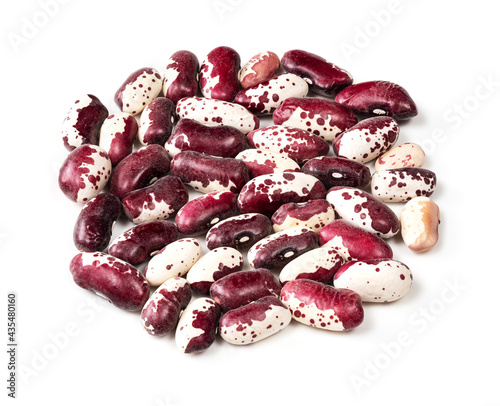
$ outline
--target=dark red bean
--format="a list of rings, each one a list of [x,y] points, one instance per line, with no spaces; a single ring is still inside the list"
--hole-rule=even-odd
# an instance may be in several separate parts
[[[260,298],[267,296],[272,295],[278,298],[281,291],[281,285],[277,278],[267,269],[263,268],[243,271],[230,274],[214,282],[210,288],[210,295],[215,302],[220,306],[223,312],[241,307]]]
[[[249,180],[248,168],[244,162],[233,158],[222,158],[204,154],[193,151],[183,151],[175,156],[171,164],[171,173],[180,177],[184,183],[203,193],[208,193],[227,190],[237,194],[241,189]]]
[[[272,233],[272,224],[268,217],[258,213],[250,213],[228,218],[218,223],[209,230],[206,236],[206,242],[207,248],[211,250],[220,247],[230,247],[242,250],[248,248],[261,239]]]
[[[120,215],[122,208],[120,201],[116,196],[108,193],[102,193],[90,200],[83,208],[79,215],[74,227],[73,238],[76,248],[81,251],[104,251],[108,246],[112,233],[113,225]]]
[[[133,266],[115,257],[98,252],[86,252],[75,255],[70,264],[70,270],[76,284],[82,288],[93,292],[105,298],[119,308],[130,311],[140,311],[148,299],[150,292],[149,285],[142,274]]]
[[[156,220],[143,223],[133,227],[126,231],[112,242],[108,250],[110,254],[127,262],[133,265],[137,265],[142,263],[149,259],[149,258],[168,244],[177,240],[179,234],[176,225],[170,222],[163,220]]]
[[[201,65],[199,82],[201,91],[206,98],[222,100],[231,102],[234,98],[239,89],[239,85],[238,74],[241,66],[239,54],[232,48],[225,46],[221,46],[210,51]]]
[[[140,223],[151,220],[160,220],[169,218],[171,214],[175,213],[189,201],[189,194],[181,179],[178,176],[166,175],[149,186],[129,192],[123,197],[122,202],[125,213],[129,219],[135,223]]]
[[[170,58],[165,69],[163,84],[163,94],[175,103],[176,103],[182,98],[196,96],[198,88],[199,65],[198,58],[192,52],[185,50],[175,52]]]
[[[163,146],[172,133],[175,116],[176,105],[169,99],[164,97],[157,97],[147,105],[141,114],[139,131],[138,136],[139,141],[144,145],[158,144]]]
[[[301,203],[288,203],[283,205],[272,215],[271,219],[274,231],[277,232],[296,227],[308,227],[317,232],[322,228],[335,219],[335,213],[331,204],[323,198]]]
[[[235,215],[237,211],[236,204],[236,195],[228,191],[214,192],[201,196],[190,201],[178,211],[175,220],[177,224],[179,231],[184,234],[193,235],[204,233],[220,221],[224,219]]]
[[[100,132],[99,146],[107,151],[113,165],[114,167],[122,160],[132,152],[133,144],[138,131],[138,125],[136,119],[131,115],[127,113],[116,113],[109,116],[103,123]]]
[[[343,90],[336,96],[335,101],[351,109],[357,114],[368,116],[373,116],[388,115],[399,121],[411,118],[418,114],[416,104],[404,88],[394,83],[386,81],[370,81],[353,85],[348,87]]]
[[[170,168],[170,160],[164,148],[154,144],[142,148],[134,152],[121,161],[116,167],[113,172],[110,181],[110,192],[114,194],[119,198],[123,198],[128,192],[148,186],[153,181],[167,174]]]
[[[305,79],[311,86],[313,92],[327,96],[331,96],[343,88],[352,84],[353,80],[351,74],[345,70],[340,68],[322,57],[302,50],[292,50],[285,53],[281,59],[281,63],[284,69],[288,72],[296,74]]]
[[[172,158],[182,151],[194,151],[214,156],[233,158],[239,153],[247,148],[247,138],[242,132],[235,128],[230,126],[208,126],[201,124],[194,120],[190,119],[181,119],[177,124],[171,136],[164,147]]]
[[[313,176],[319,179],[327,189],[336,186],[348,186],[360,188],[364,188],[370,183],[371,177],[370,169],[364,165],[346,158],[330,156],[324,156],[311,159],[302,166],[302,172]]]

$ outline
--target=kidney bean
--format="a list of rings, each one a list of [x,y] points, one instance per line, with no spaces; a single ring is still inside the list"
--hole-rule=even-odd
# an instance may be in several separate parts
[[[273,225],[273,231],[278,232],[295,227],[308,227],[317,232],[332,221],[335,220],[335,211],[329,202],[324,199],[318,199],[300,203],[288,203],[283,205],[273,214],[271,218]]]
[[[336,95],[335,101],[349,108],[359,115],[378,116],[383,115],[390,116],[399,121],[411,118],[418,114],[416,104],[405,89],[399,85],[388,81],[370,81],[352,85],[344,89]]]
[[[206,244],[208,249],[212,250],[219,247],[230,247],[242,250],[248,248],[261,239],[269,235],[272,231],[272,227],[271,222],[268,217],[258,213],[251,213],[230,217],[221,221],[211,228],[206,235]]]
[[[164,73],[163,86],[163,94],[175,103],[185,97],[191,97],[196,95],[198,88],[199,66],[198,58],[191,52],[186,50],[182,50],[174,53],[169,59]]]
[[[332,144],[334,151],[338,156],[350,159],[360,163],[366,163],[376,158],[390,149],[397,141],[399,134],[399,127],[397,123],[393,118],[387,117],[374,117],[362,121],[340,134]]]
[[[145,261],[166,245],[174,241],[178,238],[178,232],[177,228],[174,224],[164,220],[151,221],[137,225],[129,229],[115,239],[110,245],[108,250],[109,254],[121,259],[133,265],[139,264]]]
[[[251,149],[246,149],[238,154],[235,158],[244,161],[248,168],[250,177],[251,178],[272,173],[283,172],[296,172],[300,171],[300,166],[292,159],[282,154],[267,150]]]
[[[369,232],[346,221],[338,219],[332,222],[320,230],[318,234],[320,245],[334,248],[338,252],[343,256],[346,261],[359,260],[367,260],[383,258],[392,259],[393,253],[391,248],[386,241]]]
[[[425,160],[425,154],[423,150],[419,145],[412,143],[404,143],[389,150],[375,160],[375,170],[377,171],[389,169],[396,169],[408,167],[423,167]]]
[[[140,311],[148,299],[150,292],[149,285],[141,273],[133,266],[115,257],[98,252],[84,252],[76,255],[72,260],[70,264],[70,271],[76,284],[82,288],[93,292],[106,299],[120,309],[131,311]]]
[[[336,273],[334,279],[334,284],[336,288],[340,288],[351,289],[359,294],[363,302],[375,302],[382,303],[391,302],[399,299],[407,294],[412,284],[413,277],[409,268],[404,264],[396,260],[380,259],[375,260],[359,261],[353,261],[345,263]]]
[[[183,151],[174,157],[171,164],[171,173],[181,178],[184,183],[203,193],[209,193],[217,191],[230,191],[238,194],[241,189],[249,180],[248,168],[244,162],[231,158],[224,158],[203,154],[193,151]]]
[[[328,143],[323,139],[304,130],[292,127],[278,126],[268,126],[250,132],[247,136],[250,145],[255,148],[263,150],[268,150],[282,154],[301,164],[315,157],[328,154],[330,148]]]
[[[192,289],[197,293],[201,295],[207,295],[212,284],[216,281],[225,276],[242,270],[243,266],[243,257],[241,253],[235,249],[230,247],[219,247],[203,255],[189,271],[187,275],[187,280],[191,285]]]
[[[194,199],[185,204],[178,212],[175,219],[178,228],[181,233],[194,235],[203,233],[207,231],[213,226],[222,220],[235,215],[237,211],[236,204],[236,195],[228,191],[220,191],[207,194]]]
[[[285,53],[281,59],[281,63],[285,70],[298,75],[302,77],[307,83],[311,85],[311,90],[316,93],[327,96],[331,96],[340,90],[352,84],[353,80],[351,74],[345,70],[340,68],[322,57],[302,50],[292,50]]]
[[[344,262],[343,257],[332,247],[325,246],[311,250],[299,256],[286,265],[281,271],[279,277],[281,283],[284,284],[292,280],[299,279],[307,279],[329,284],[331,283],[334,275]]]
[[[181,119],[177,124],[171,136],[165,144],[165,148],[170,156],[174,157],[179,153],[183,151],[192,151],[220,157],[228,157],[233,158],[247,147],[247,140],[244,134],[236,128],[229,126],[218,126],[216,127],[203,125],[192,119]]]
[[[262,52],[252,57],[242,68],[239,73],[239,80],[242,88],[244,89],[267,80],[274,76],[280,65],[280,59],[275,53],[268,51]]]
[[[400,223],[396,214],[385,204],[368,193],[359,189],[350,187],[333,187],[328,192],[326,198],[333,206],[337,214],[343,219],[366,230],[384,238],[389,238],[397,234],[400,228]]]
[[[317,234],[309,228],[305,227],[296,227],[276,233],[264,238],[253,245],[248,251],[247,258],[251,266],[255,268],[262,268],[277,269],[282,268],[298,256],[319,246]]]
[[[157,97],[147,105],[141,114],[138,138],[142,145],[148,145],[155,144],[164,145],[170,136],[171,135],[175,118],[175,112],[176,106],[171,100],[165,97]]]
[[[161,285],[153,294],[145,305],[141,313],[141,324],[149,334],[157,336],[164,336],[176,327],[180,313],[190,302],[192,295],[189,283],[183,278],[176,277],[168,280]]]
[[[319,282],[306,279],[298,279],[286,283],[281,292],[281,300],[290,310],[294,319],[304,324],[315,327],[327,330],[338,331],[350,330],[358,326],[362,323],[364,317],[364,313],[360,296],[352,290],[336,288]]]
[[[145,269],[144,274],[149,284],[153,286],[161,285],[170,279],[185,275],[199,259],[201,255],[202,248],[195,238],[187,238],[174,241],[169,243],[150,259]]]
[[[71,151],[80,146],[86,144],[98,144],[99,130],[103,122],[108,115],[108,110],[95,95],[87,94],[75,101],[63,121],[61,132],[64,145],[67,150]]]
[[[196,97],[182,98],[177,104],[176,113],[181,118],[189,118],[209,126],[213,126],[228,125],[236,128],[245,134],[258,128],[260,123],[259,119],[242,106],[235,103],[231,103],[220,100],[210,99]]]
[[[211,299],[201,297],[191,302],[182,313],[176,329],[175,338],[176,344],[179,350],[186,354],[197,352],[202,352],[211,346],[215,340],[220,314],[220,310],[216,303]]]
[[[357,116],[350,110],[344,106],[330,100],[310,97],[304,97],[300,98],[292,97],[285,100],[282,105],[275,110],[273,114],[273,120],[275,124],[293,127],[303,129],[328,141],[333,141],[337,135],[356,124],[358,120]]]
[[[60,168],[58,182],[61,191],[71,200],[78,203],[85,203],[97,195],[107,183],[111,173],[112,165],[107,153],[101,148],[94,145],[84,144],[72,151],[67,157]]]
[[[432,195],[436,186],[436,174],[430,170],[419,168],[401,168],[397,169],[384,170],[373,173],[371,183],[371,192],[375,197],[384,202],[405,202],[415,197],[422,196],[428,197]]]
[[[336,186],[348,186],[360,188],[364,188],[370,183],[371,177],[370,169],[366,166],[358,162],[345,158],[330,156],[324,156],[311,159],[304,164],[301,170],[305,173],[313,176],[319,179],[327,189]]]
[[[436,245],[438,241],[438,227],[440,223],[440,214],[438,205],[427,197],[415,197],[405,204],[401,213],[401,231],[402,237],[405,243],[412,251],[419,252],[427,251]]]
[[[312,176],[297,172],[286,172],[259,176],[249,181],[242,189],[238,197],[238,207],[241,213],[260,213],[270,217],[281,205],[292,202],[299,203],[315,199],[324,199],[326,194],[326,190],[321,182]]]
[[[121,161],[115,168],[110,179],[110,192],[122,199],[128,192],[145,187],[158,178],[167,174],[170,168],[170,160],[164,148],[161,146],[154,144],[153,145],[145,146],[134,152]]]
[[[131,115],[127,113],[115,113],[106,118],[101,126],[100,133],[99,146],[105,150],[108,154],[113,166],[115,166],[122,160],[132,152],[133,145],[138,129],[138,125],[136,119]]]
[[[170,175],[166,175],[151,185],[146,187],[128,192],[122,199],[123,208],[126,215],[130,220],[137,224],[152,220],[162,220],[168,218],[186,204],[189,199],[189,193],[179,177]]]
[[[156,69],[147,67],[139,69],[131,74],[123,83],[117,91],[114,98],[116,103],[122,111],[134,115],[140,113],[146,106],[149,103],[158,96],[162,88],[162,79],[160,74]]]
[[[286,327],[291,322],[291,315],[288,309],[283,305],[279,299],[273,296],[268,296],[259,299],[251,303],[237,309],[232,310],[223,315],[220,320],[219,329],[221,337],[228,343],[238,345],[245,345],[257,342],[277,333]]]
[[[270,79],[247,88],[239,92],[233,100],[237,103],[248,109],[251,113],[259,115],[268,115],[273,113],[275,109],[279,107],[284,101],[290,97],[302,97],[307,95],[308,91],[308,86],[306,82],[298,76],[290,73],[285,73],[274,77]]]
[[[200,76],[199,81],[201,91],[205,98],[215,99],[232,102],[239,89],[239,84],[238,75],[240,68],[240,55],[233,49],[226,46],[222,46],[216,48],[209,52],[205,59],[202,63],[200,69]]]
[[[223,312],[241,307],[250,303],[263,297],[272,295],[278,298],[281,290],[281,285],[274,275],[268,269],[262,268],[249,270],[232,273],[214,282],[210,288],[210,295],[214,301],[218,304]]]
[[[108,246],[112,233],[112,229],[121,212],[122,207],[119,199],[114,195],[107,193],[102,193],[87,202],[80,213],[73,230],[73,238],[76,248],[81,251],[104,251]]]

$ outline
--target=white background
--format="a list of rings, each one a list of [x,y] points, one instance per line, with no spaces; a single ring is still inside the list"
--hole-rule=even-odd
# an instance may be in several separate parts
[[[18,304],[17,404],[126,405],[160,406],[284,404],[358,405],[500,405],[498,390],[498,286],[500,281],[498,261],[498,183],[500,67],[498,14],[490,1],[461,2],[451,1],[263,1],[257,0],[183,1],[128,1],[62,0],[45,12],[42,1],[27,0],[6,5],[1,13],[2,51],[0,100],[2,116],[0,251],[1,255],[0,336],[0,403],[6,404],[7,292],[17,292]],[[377,79],[389,80],[405,86],[417,103],[420,115],[401,126],[400,142],[418,142],[427,151],[426,167],[437,173],[438,187],[433,197],[441,209],[440,241],[432,251],[421,255],[410,252],[398,236],[390,241],[396,257],[414,270],[414,287],[404,299],[391,304],[366,305],[363,325],[349,333],[323,332],[294,322],[279,334],[252,346],[234,347],[219,340],[204,354],[189,356],[178,353],[172,335],[160,339],[147,335],[140,325],[138,314],[124,312],[74,285],[67,266],[76,253],[71,234],[80,207],[63,196],[57,185],[58,170],[67,154],[59,134],[61,122],[73,101],[86,92],[97,95],[111,112],[116,111],[113,94],[130,72],[147,65],[162,69],[172,52],[189,48],[202,60],[208,51],[219,45],[228,45],[239,51],[243,63],[260,51],[271,50],[280,55],[294,47],[318,53],[351,72],[356,82]],[[128,225],[123,221],[115,231],[115,236]]]

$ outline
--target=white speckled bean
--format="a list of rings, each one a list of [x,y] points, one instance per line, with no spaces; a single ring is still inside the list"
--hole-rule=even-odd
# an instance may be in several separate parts
[[[334,280],[334,284],[336,288],[341,288],[350,289],[358,293],[364,302],[389,302],[397,300],[401,298],[407,294],[411,286],[413,277],[409,268],[404,264],[396,260],[380,259],[375,260],[361,261],[352,261],[342,265],[335,275]]]
[[[253,178],[258,176],[272,173],[289,172],[296,172],[300,171],[300,165],[292,159],[282,154],[268,150],[252,149],[246,149],[238,154],[235,158],[241,160],[247,164],[249,170],[250,178]]]
[[[311,250],[299,256],[293,260],[282,269],[279,276],[280,281],[283,285],[287,282],[297,279],[307,279],[314,280],[325,283],[331,283],[334,274],[344,262],[343,257],[332,247],[325,246]]]
[[[219,329],[221,337],[228,343],[238,345],[246,345],[260,341],[284,329],[291,322],[291,314],[287,307],[283,305],[279,299],[273,296],[266,296],[241,307],[229,311],[222,316]]]
[[[425,160],[425,153],[421,147],[414,143],[404,143],[389,150],[378,158],[375,162],[375,170],[377,171],[389,169],[395,169],[409,167],[423,167]]]
[[[115,101],[122,111],[134,115],[140,113],[146,106],[150,102],[159,94],[162,88],[162,78],[160,73],[154,68],[141,68],[130,75],[123,83],[117,91],[115,95]]]
[[[293,227],[308,227],[318,233],[323,227],[335,220],[335,211],[329,202],[324,199],[318,199],[300,203],[288,203],[281,206],[273,215],[271,219],[273,224],[273,228],[276,233]]]
[[[215,99],[209,99],[197,97],[187,97],[178,101],[176,108],[177,115],[181,118],[189,118],[208,126],[213,126],[226,125],[234,127],[246,134],[258,128],[260,123],[259,119],[242,106],[238,104]]]
[[[401,213],[401,229],[402,237],[406,245],[412,250],[418,252],[426,251],[435,246],[438,240],[438,228],[440,221],[440,214],[438,205],[427,197],[417,197],[410,200],[404,207]]]
[[[371,192],[375,197],[384,202],[404,202],[418,196],[430,196],[434,192],[436,185],[436,177],[435,173],[429,170],[421,168],[401,168],[397,169],[383,170],[373,174],[371,181]]]
[[[153,286],[159,286],[170,278],[182,276],[187,273],[192,266],[197,262],[201,255],[201,245],[193,238],[186,238],[170,243],[157,253],[149,262],[145,270],[145,276],[147,281]]]
[[[243,257],[241,253],[235,249],[230,247],[219,247],[205,254],[192,266],[187,275],[187,279],[194,291],[200,294],[208,294],[211,284],[217,280],[229,274],[242,270],[243,266]]]

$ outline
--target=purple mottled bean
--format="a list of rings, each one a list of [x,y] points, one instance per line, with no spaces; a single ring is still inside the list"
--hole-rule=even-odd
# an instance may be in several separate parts
[[[103,122],[108,115],[108,110],[95,95],[87,94],[76,100],[64,119],[61,132],[64,145],[67,150],[71,151],[80,146],[86,144],[98,144],[99,130]]]
[[[179,210],[175,219],[178,228],[181,233],[192,235],[204,233],[220,221],[224,219],[235,215],[237,211],[236,204],[236,195],[228,191],[214,192],[201,196],[190,201]]]
[[[131,115],[127,113],[114,113],[108,117],[103,123],[100,130],[99,146],[107,151],[113,166],[115,166],[122,160],[132,152],[133,145],[138,129],[138,125],[136,119]]]
[[[218,223],[207,232],[206,239],[207,248],[211,250],[220,247],[230,247],[242,250],[248,248],[261,239],[271,234],[272,230],[271,222],[268,217],[258,213],[250,213],[228,218]]]
[[[313,176],[319,179],[327,189],[336,186],[348,186],[360,188],[366,187],[370,182],[371,176],[370,169],[364,165],[346,158],[330,156],[324,156],[311,159],[302,166],[302,172]]]
[[[103,193],[98,195],[86,203],[79,215],[74,227],[73,238],[76,248],[81,251],[104,251],[109,244],[112,233],[113,225],[121,213],[122,207],[119,199],[114,195],[107,193]]]
[[[233,158],[224,158],[203,154],[193,151],[182,151],[173,158],[171,165],[171,173],[181,178],[184,183],[203,193],[208,193],[227,190],[237,194],[249,180],[248,168],[244,162]]]
[[[346,88],[336,95],[335,101],[353,110],[356,114],[368,116],[390,116],[399,121],[411,118],[418,114],[416,104],[404,88],[394,83],[386,81],[370,81],[352,85]]]
[[[436,174],[432,171],[421,168],[399,168],[397,169],[382,170],[374,173],[371,180],[371,192],[375,197],[384,202],[405,202],[411,200],[412,198],[421,196],[428,197],[432,195],[436,186]]]
[[[179,319],[180,312],[188,305],[192,297],[192,293],[188,282],[184,278],[174,277],[165,282],[153,293],[141,312],[141,322],[146,331],[150,334],[156,336],[164,336],[175,328]]]
[[[125,214],[129,219],[135,223],[140,223],[151,220],[160,220],[169,218],[171,214],[177,211],[187,203],[189,199],[189,193],[179,177],[170,175],[166,175],[151,185],[144,188],[134,190],[129,192],[123,197],[122,202]]]
[[[206,98],[222,100],[229,102],[233,100],[239,89],[239,84],[238,75],[240,68],[240,55],[233,49],[226,46],[222,46],[216,48],[209,52],[205,59],[201,64],[199,82],[202,93]]]
[[[93,292],[106,299],[119,308],[130,311],[140,311],[143,307],[149,297],[150,291],[149,285],[143,275],[133,266],[115,257],[98,252],[84,252],[76,255],[72,260],[70,264],[70,271],[76,284],[82,288]]]
[[[215,302],[220,306],[223,312],[237,308],[263,297],[272,295],[278,298],[281,290],[281,285],[277,278],[268,269],[260,268],[230,274],[214,282],[210,288],[210,295]]]
[[[149,259],[149,258],[168,244],[177,240],[179,233],[175,224],[164,220],[156,220],[143,223],[135,226],[129,229],[115,239],[110,245],[108,250],[109,254],[121,259],[133,265],[138,265]]]
[[[171,135],[175,118],[175,112],[176,106],[170,99],[163,97],[157,97],[147,105],[141,114],[138,138],[142,145],[147,145],[156,144],[163,145]]]
[[[250,248],[248,252],[248,261],[252,267],[257,268],[263,267],[270,269],[278,269],[282,268],[298,256],[319,246],[318,236],[312,229],[305,227],[294,227],[271,235],[259,241]]]
[[[329,202],[324,199],[317,199],[301,203],[288,203],[283,205],[272,215],[271,219],[273,226],[273,230],[276,232],[282,231],[294,227],[308,227],[317,232],[325,226],[335,219],[335,211]]]
[[[194,151],[214,156],[233,158],[247,147],[247,141],[246,137],[242,132],[235,128],[230,126],[207,126],[190,119],[181,119],[177,124],[171,136],[165,145],[168,154],[172,157],[183,151]]]
[[[302,77],[310,85],[313,92],[327,96],[331,96],[343,88],[352,84],[353,80],[351,74],[345,70],[340,68],[322,57],[302,50],[292,50],[285,53],[281,59],[281,63],[284,69],[288,72],[296,74]]]
[[[161,146],[154,144],[142,148],[134,152],[121,161],[115,168],[110,179],[110,192],[116,195],[117,197],[122,198],[130,191],[148,186],[151,182],[167,174],[170,168],[170,160],[164,148]]]
[[[170,58],[165,69],[163,83],[163,94],[175,103],[176,103],[182,98],[196,96],[198,88],[199,65],[198,58],[191,52],[186,50],[182,50],[174,53]]]
[[[328,141],[333,141],[337,135],[356,124],[358,120],[357,116],[349,109],[342,105],[330,100],[317,98],[307,97],[297,98],[293,97],[285,100],[281,106],[274,111],[273,116],[273,120],[275,124],[303,129]]]

